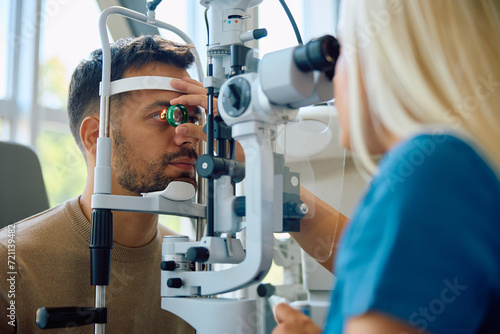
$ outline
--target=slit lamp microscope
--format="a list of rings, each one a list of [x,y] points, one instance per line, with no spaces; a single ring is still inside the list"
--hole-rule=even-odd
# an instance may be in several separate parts
[[[207,180],[206,203],[195,203],[192,199],[196,191],[191,184],[172,181],[164,191],[145,194],[140,197],[111,195],[111,140],[109,136],[109,100],[111,95],[136,89],[173,89],[167,77],[139,77],[110,81],[111,54],[107,35],[106,20],[111,15],[119,15],[177,33],[187,44],[193,44],[187,35],[173,26],[155,19],[155,9],[161,0],[148,2],[146,15],[120,7],[109,7],[102,12],[99,23],[103,54],[103,67],[101,87],[100,123],[92,207],[90,251],[91,255],[91,284],[95,286],[95,306],[86,308],[40,308],[37,313],[37,323],[40,328],[62,328],[69,322],[79,325],[95,324],[95,333],[104,333],[108,310],[105,303],[105,288],[109,284],[111,255],[113,242],[112,221],[112,210],[145,212],[199,218],[206,220],[205,234],[198,240],[191,242],[187,236],[165,236],[162,247],[161,278],[161,307],[184,319],[201,334],[216,333],[257,333],[257,323],[248,320],[256,311],[256,300],[216,298],[216,295],[237,290],[261,281],[270,269],[273,256],[273,233],[300,230],[300,220],[307,212],[307,206],[300,201],[300,185],[299,174],[290,172],[284,164],[284,156],[273,153],[273,143],[278,125],[287,123],[297,116],[298,108],[333,99],[332,81],[334,68],[339,52],[339,45],[334,37],[327,35],[302,45],[266,54],[261,60],[255,58],[251,49],[245,46],[245,42],[263,37],[267,34],[264,28],[246,32],[247,10],[260,4],[263,0],[201,0],[200,4],[205,7],[208,15],[209,38],[207,52],[208,63],[207,74],[203,82],[207,89],[208,103],[206,131],[207,135],[207,153],[199,157],[196,164],[197,173]],[[233,149],[235,140],[239,142],[244,151],[246,163],[236,162]],[[245,180],[245,196],[235,196],[235,184]],[[232,264],[226,270],[206,270],[216,264]],[[217,97],[219,115],[213,115],[214,97]],[[192,263],[204,264],[205,270],[192,270]],[[204,77],[195,51],[199,78]],[[244,243],[235,235],[243,230],[245,237]]]

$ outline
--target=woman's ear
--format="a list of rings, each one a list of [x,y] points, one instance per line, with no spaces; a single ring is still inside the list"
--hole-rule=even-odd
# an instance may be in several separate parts
[[[80,128],[80,138],[84,148],[85,148],[86,154],[90,154],[94,156],[96,153],[97,139],[99,135],[99,118],[95,116],[87,116],[82,122]]]

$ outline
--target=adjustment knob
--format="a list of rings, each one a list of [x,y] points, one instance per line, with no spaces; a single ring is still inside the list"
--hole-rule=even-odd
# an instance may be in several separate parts
[[[161,270],[168,271],[174,271],[177,267],[176,262],[174,261],[162,261],[161,264]]]
[[[42,307],[37,310],[36,315],[36,323],[39,329],[67,328],[70,323],[77,327],[94,323],[99,324],[103,324],[108,322],[108,312],[107,308],[74,307],[64,307],[48,308]]]
[[[224,89],[223,88],[219,95],[219,98],[222,102],[223,108],[227,113],[231,117],[238,117],[245,113],[249,106],[251,101],[251,88],[250,84],[247,80],[240,77],[233,77],[228,83]]]
[[[216,158],[206,154],[204,154],[197,159],[196,164],[196,170],[198,174],[199,175],[204,178],[207,178],[217,176],[216,178],[221,175],[216,175],[214,172],[218,166],[216,166],[216,162],[214,158]]]
[[[182,279],[178,278],[171,278],[167,280],[167,286],[170,288],[180,288],[183,284]]]
[[[191,261],[194,262],[206,262],[209,258],[209,251],[207,248],[203,247],[190,247],[186,253],[186,258]]]
[[[253,36],[255,40],[257,40],[267,36],[268,33],[266,29],[264,28],[259,28],[261,29],[257,29],[253,30]]]
[[[274,294],[276,290],[274,286],[272,284],[266,283],[262,283],[257,286],[257,293],[259,297],[268,298]]]

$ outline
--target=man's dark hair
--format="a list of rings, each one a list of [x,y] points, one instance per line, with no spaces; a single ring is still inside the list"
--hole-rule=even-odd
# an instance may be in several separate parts
[[[153,62],[159,62],[175,66],[182,69],[186,69],[193,64],[195,58],[191,51],[193,46],[175,43],[158,36],[147,35],[133,38],[121,39],[111,45],[111,81],[121,79],[126,71],[130,69],[139,69],[144,65]],[[68,112],[71,131],[80,149],[84,152],[84,148],[79,135],[81,122],[85,117],[99,113],[99,85],[102,79],[102,50],[98,49],[91,53],[89,59],[80,61],[72,76],[69,89]]]

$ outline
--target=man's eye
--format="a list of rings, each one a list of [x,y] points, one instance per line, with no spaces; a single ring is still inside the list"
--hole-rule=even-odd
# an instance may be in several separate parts
[[[199,120],[200,119],[196,116],[190,116],[189,118],[189,122],[193,124],[197,124]]]
[[[167,119],[167,109],[163,109],[163,110],[154,115],[153,118],[163,121],[166,121]]]

